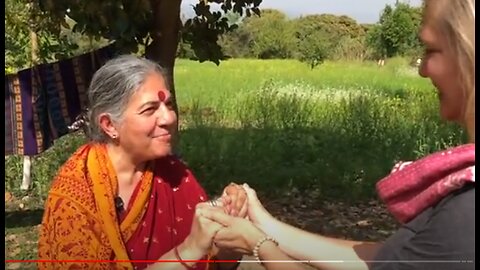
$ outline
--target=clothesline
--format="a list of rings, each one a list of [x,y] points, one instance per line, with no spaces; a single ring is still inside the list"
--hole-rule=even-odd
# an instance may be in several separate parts
[[[5,155],[16,155],[33,156],[41,153],[53,145],[54,140],[69,133],[69,127],[87,106],[86,92],[90,81],[95,71],[107,61],[116,55],[113,44],[98,50],[68,59],[52,63],[38,65],[12,74],[5,75]]]

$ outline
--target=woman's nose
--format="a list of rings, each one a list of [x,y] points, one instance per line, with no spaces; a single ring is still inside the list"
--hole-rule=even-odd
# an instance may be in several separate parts
[[[171,124],[175,123],[176,117],[175,112],[167,107],[166,105],[162,103],[159,109],[158,115],[159,113],[158,119],[159,125],[171,125]]]

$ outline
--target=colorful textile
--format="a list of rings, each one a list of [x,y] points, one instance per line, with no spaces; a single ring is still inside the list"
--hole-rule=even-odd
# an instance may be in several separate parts
[[[147,168],[133,195],[127,208],[123,213],[118,214],[114,202],[118,192],[116,175],[104,145],[95,144],[82,146],[62,167],[52,185],[45,207],[39,242],[39,260],[157,260],[164,254],[182,242],[189,233],[196,204],[207,199],[207,196],[192,174],[183,163],[173,156],[152,162]],[[134,269],[144,269],[148,264],[124,262],[105,263],[54,262],[56,263],[39,263],[39,269]],[[199,264],[195,269],[206,269],[205,265]]]
[[[90,81],[95,71],[107,61],[115,56],[114,44],[96,51],[58,62],[40,65],[5,76],[5,155],[35,155],[41,153],[52,145],[54,140],[68,133],[68,127],[87,105],[86,92]]]
[[[377,183],[377,190],[380,197],[386,204],[389,210],[399,222],[405,223],[411,220],[424,210],[434,205],[447,195],[469,183],[475,183],[475,144],[467,144],[458,147],[438,152],[414,162],[400,163],[395,166],[391,174]]]

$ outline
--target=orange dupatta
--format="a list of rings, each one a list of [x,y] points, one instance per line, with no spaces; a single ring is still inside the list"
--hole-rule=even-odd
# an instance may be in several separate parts
[[[107,153],[106,146],[98,144],[87,144],[78,149],[66,163],[62,166],[54,180],[46,202],[44,215],[40,232],[39,247],[38,255],[40,260],[120,260],[114,264],[103,262],[94,263],[82,262],[65,262],[39,263],[39,269],[133,269],[126,250],[125,244],[132,235],[138,226],[146,209],[152,186],[153,175],[152,168],[148,168],[144,174],[138,194],[134,200],[133,206],[119,226],[114,203],[114,198],[118,191],[116,175]]]

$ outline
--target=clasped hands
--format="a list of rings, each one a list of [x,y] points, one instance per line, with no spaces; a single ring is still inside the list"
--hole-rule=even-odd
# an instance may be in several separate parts
[[[260,239],[264,238],[266,235],[260,228],[272,219],[271,215],[267,212],[258,199],[255,191],[246,184],[240,185],[232,183],[225,188],[222,195],[219,199],[198,204],[196,209],[190,237],[196,240],[193,244],[202,249],[205,253],[216,254],[235,254],[250,255]]]

